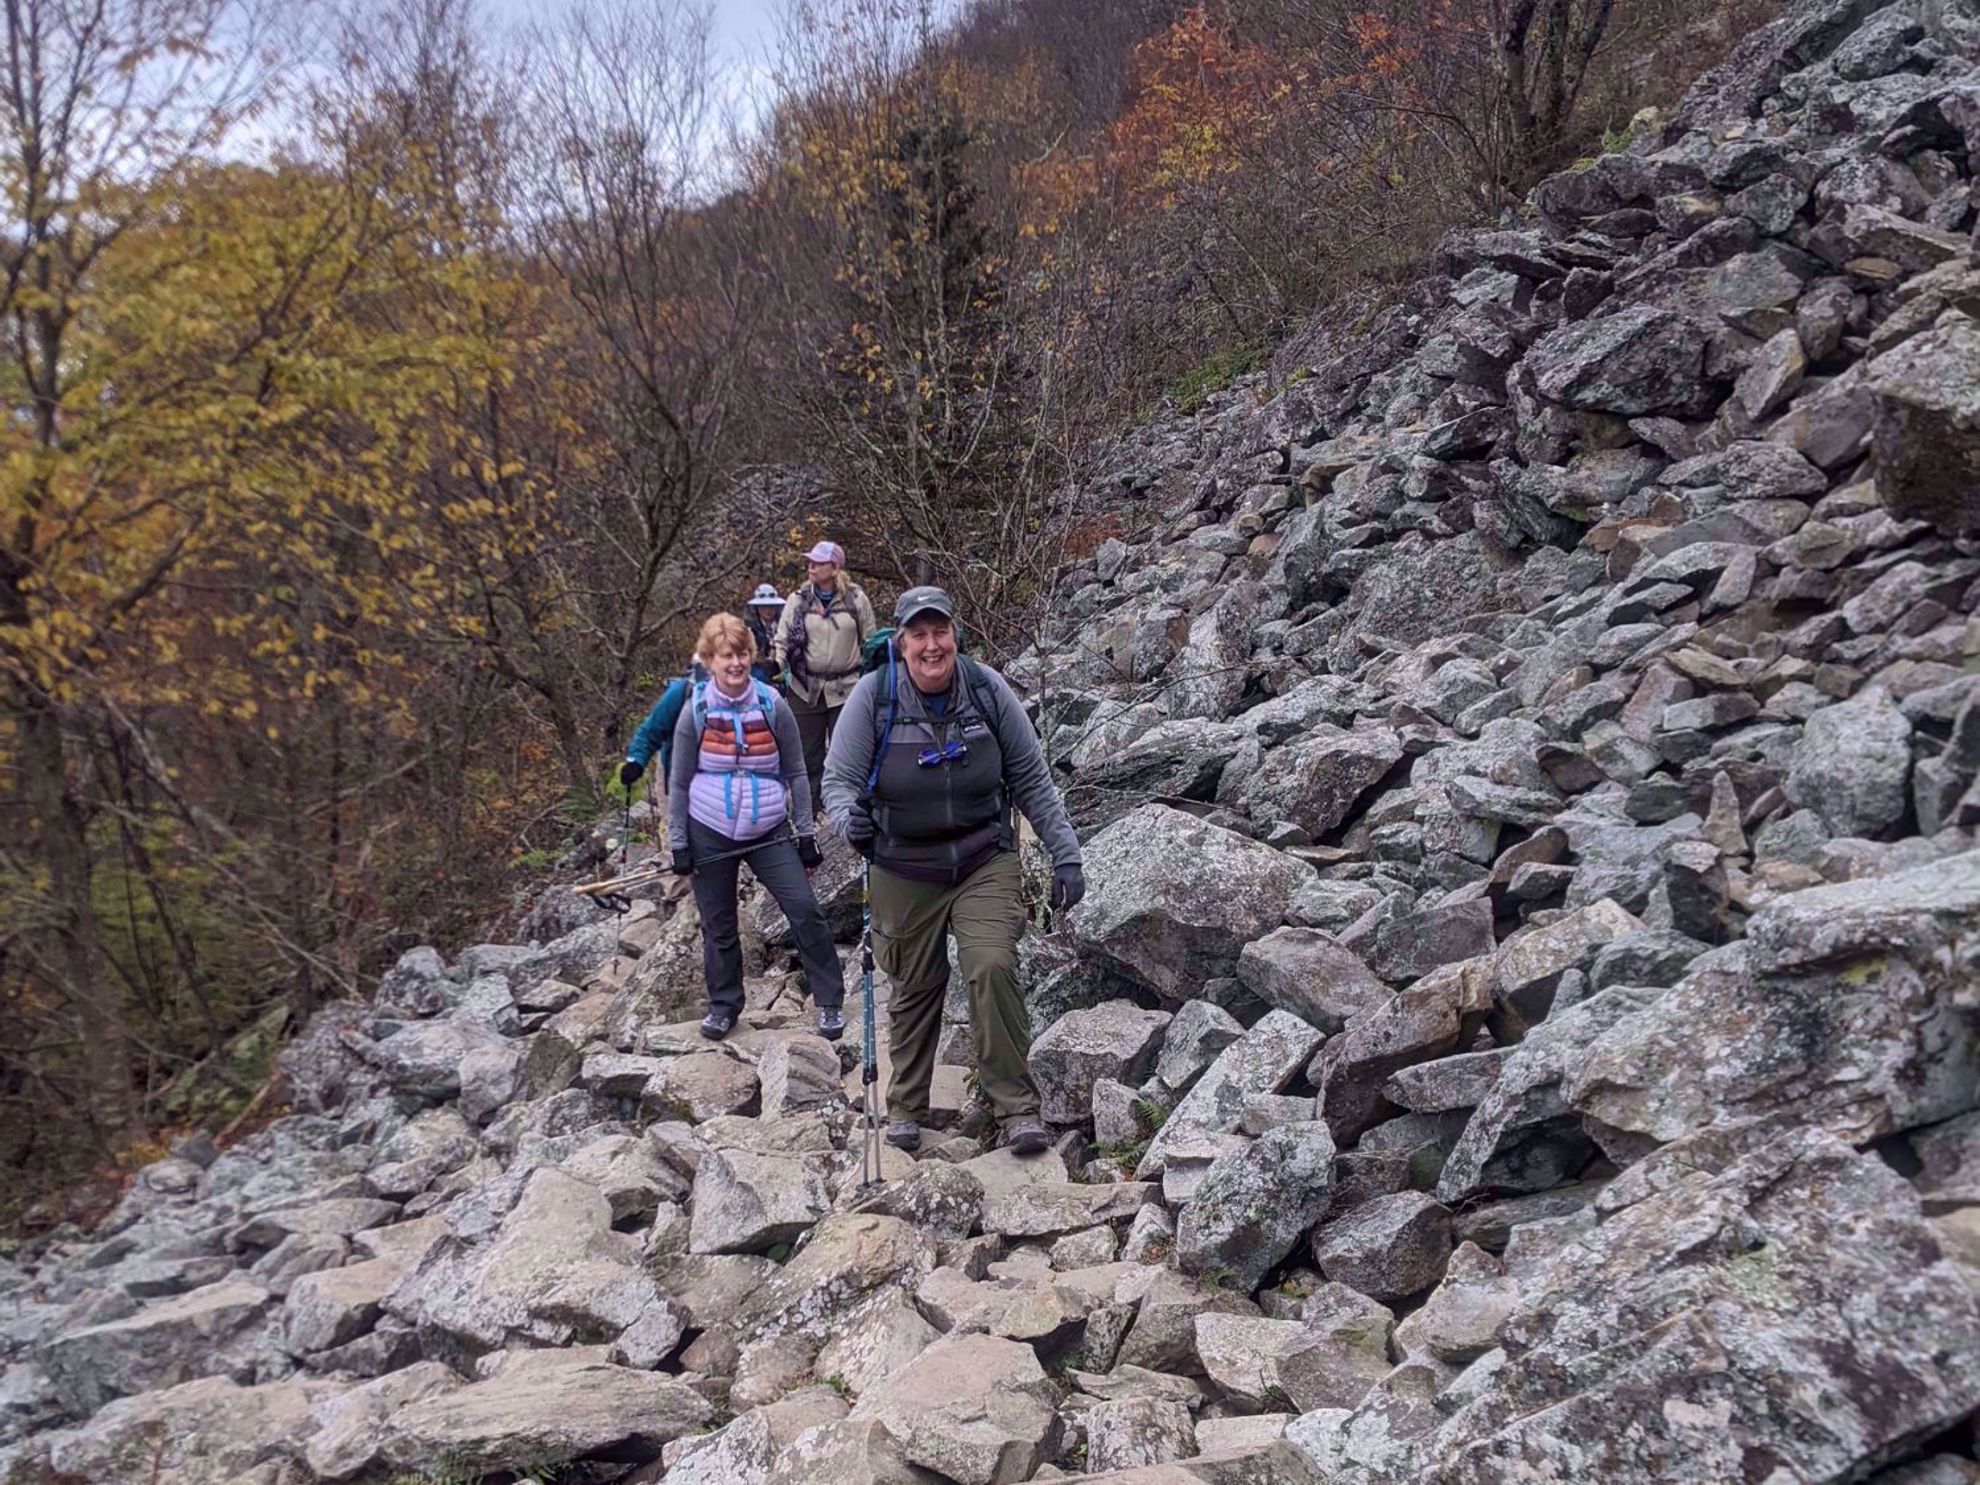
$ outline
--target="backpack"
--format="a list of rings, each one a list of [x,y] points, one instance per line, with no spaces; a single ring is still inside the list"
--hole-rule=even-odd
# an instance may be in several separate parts
[[[897,631],[893,626],[876,629],[863,643],[860,669],[862,674],[872,673],[883,668],[888,663]]]
[[[660,777],[663,782],[671,778],[671,763],[674,731],[686,702],[687,694],[692,683],[691,672],[670,680],[657,706],[661,729],[657,752],[660,765]]]

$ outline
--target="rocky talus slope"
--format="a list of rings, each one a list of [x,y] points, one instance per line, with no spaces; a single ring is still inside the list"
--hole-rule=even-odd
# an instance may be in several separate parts
[[[1062,631],[1019,664],[1089,840],[1089,902],[1021,952],[1054,1151],[1029,1162],[989,1148],[958,1003],[937,1079],[938,1130],[863,1195],[845,1049],[811,1036],[776,910],[751,907],[751,1012],[723,1046],[700,1042],[698,923],[674,893],[614,918],[558,889],[539,900],[520,944],[406,954],[370,1004],[326,1011],[285,1057],[291,1115],[223,1152],[197,1139],[142,1172],[110,1221],[0,1262],[0,1477],[11,1485],[535,1481],[703,1485],[962,1485],[1074,1476],[1156,1485],[1980,1483],[1980,622],[1980,276],[1971,242],[1980,133],[1979,21],[1951,5],[1826,0],[1752,37],[1655,135],[1542,185],[1524,224],[1449,238],[1434,275],[1367,325],[1320,327],[1262,383],[1135,435],[1108,490],[1134,532],[1068,575]],[[818,881],[842,941],[857,934],[855,861],[836,845]]]

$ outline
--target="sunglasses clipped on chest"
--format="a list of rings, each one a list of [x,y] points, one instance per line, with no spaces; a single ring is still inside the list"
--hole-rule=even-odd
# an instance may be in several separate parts
[[[961,761],[968,757],[968,746],[960,739],[951,739],[936,747],[923,748],[918,752],[918,765],[925,768],[937,767],[945,763]]]

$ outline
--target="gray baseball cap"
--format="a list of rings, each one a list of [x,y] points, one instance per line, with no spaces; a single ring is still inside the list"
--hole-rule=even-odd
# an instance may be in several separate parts
[[[953,622],[954,614],[951,600],[945,591],[936,586],[917,586],[901,594],[894,607],[894,622],[897,627],[904,627],[916,617],[927,612],[938,613]]]

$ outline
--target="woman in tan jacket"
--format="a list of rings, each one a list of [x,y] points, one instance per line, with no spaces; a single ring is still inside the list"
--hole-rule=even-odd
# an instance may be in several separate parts
[[[822,540],[807,553],[808,581],[789,596],[777,624],[773,644],[775,662],[785,679],[786,695],[799,726],[813,801],[818,801],[827,746],[835,723],[860,674],[863,643],[877,628],[873,607],[862,588],[842,575],[846,554],[837,543]]]

